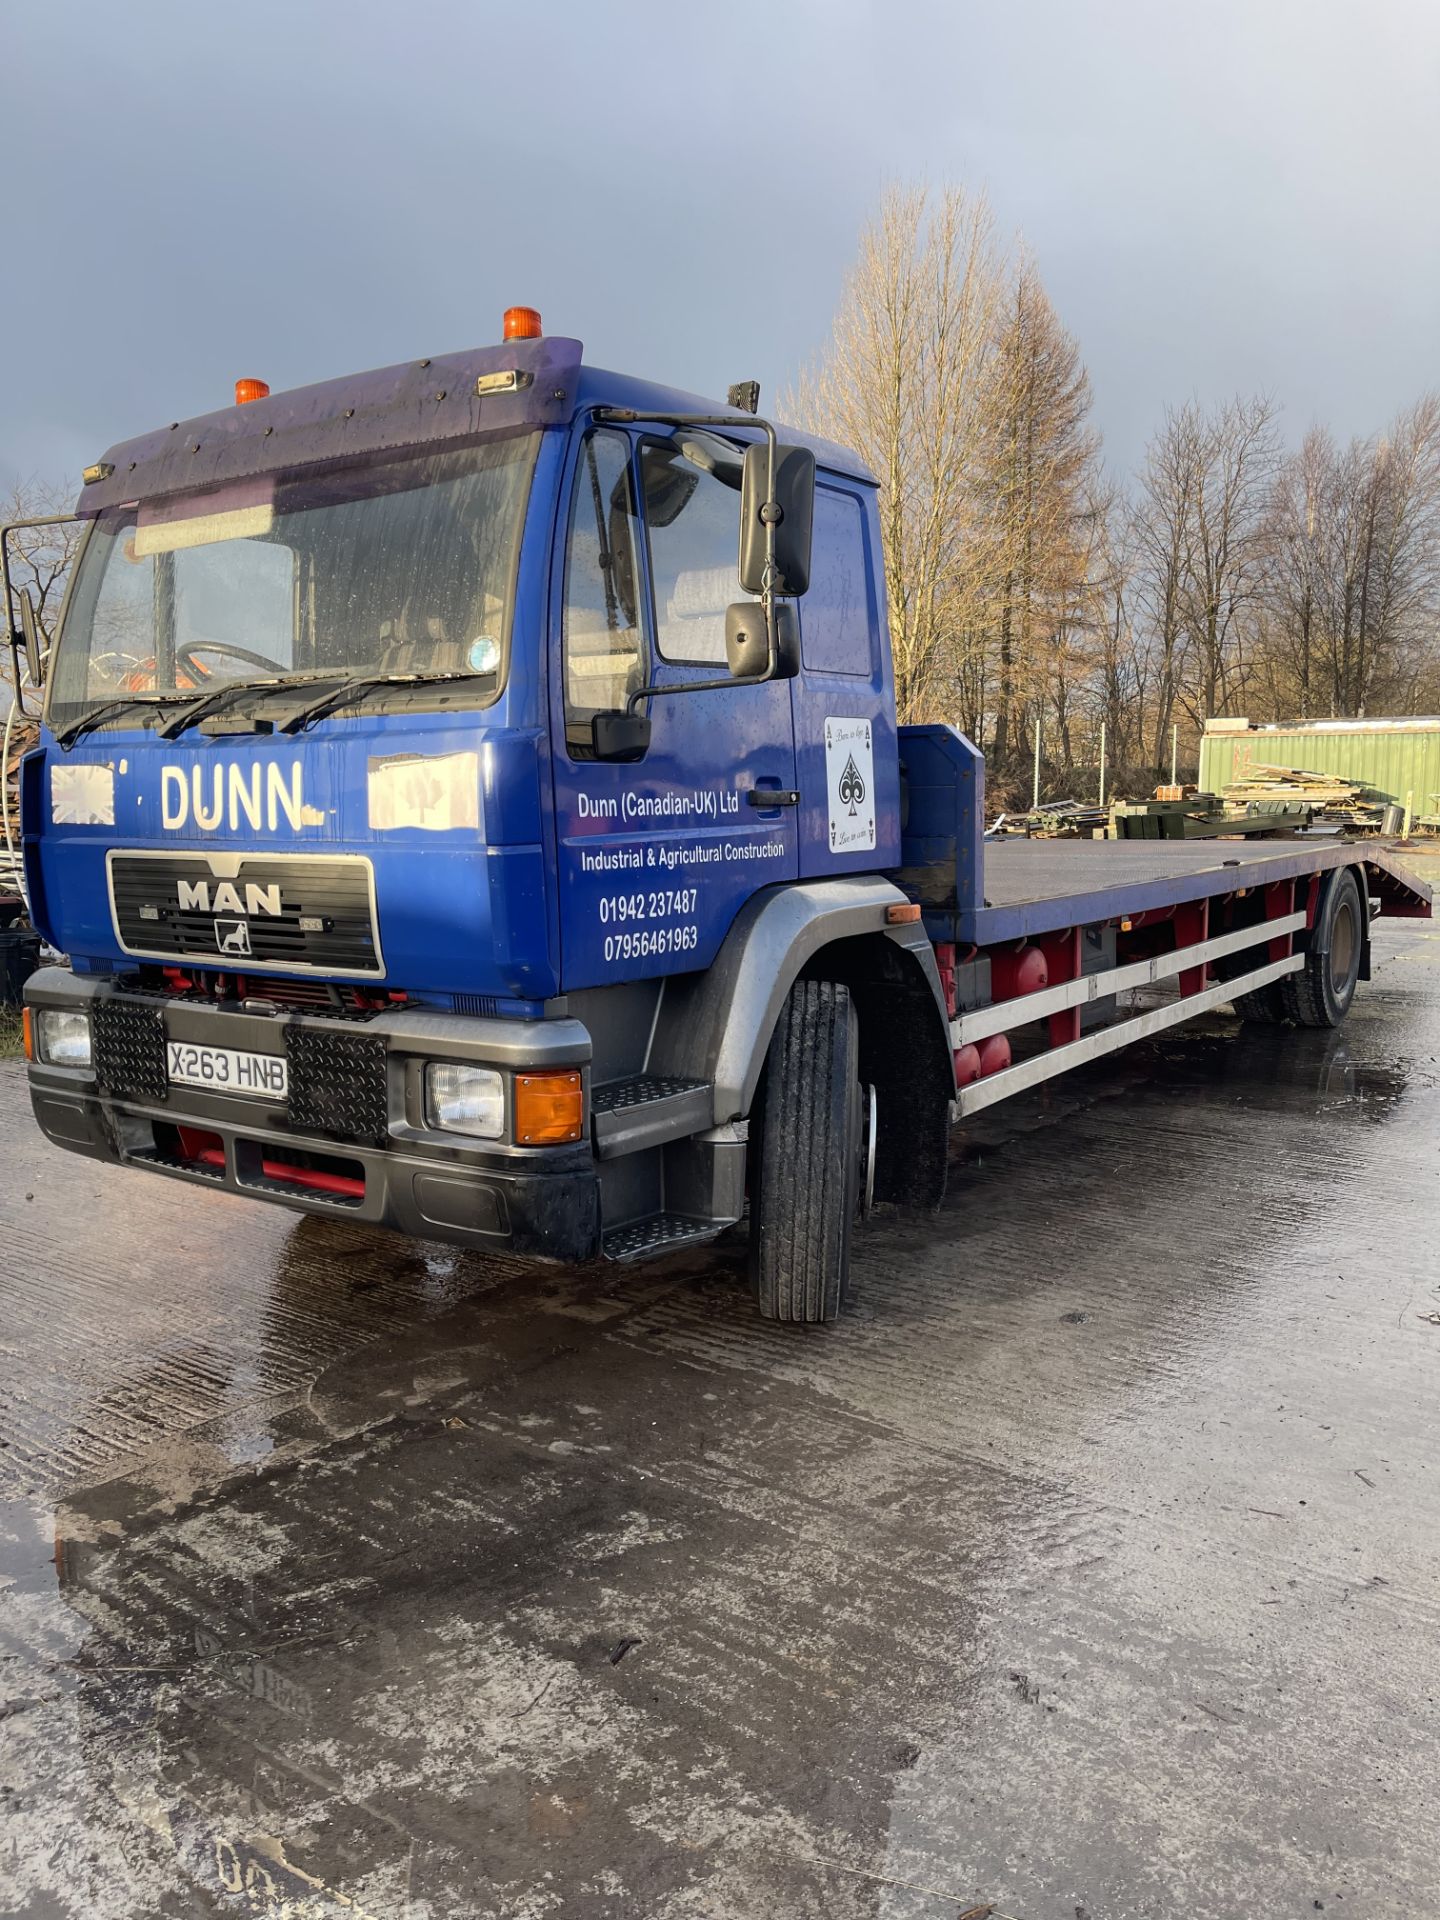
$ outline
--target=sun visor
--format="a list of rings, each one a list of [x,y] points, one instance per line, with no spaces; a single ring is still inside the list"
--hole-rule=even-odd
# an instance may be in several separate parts
[[[265,536],[273,529],[275,515],[274,498],[276,483],[273,476],[260,476],[253,480],[207,494],[140,506],[133,547],[136,559],[227,541]]]

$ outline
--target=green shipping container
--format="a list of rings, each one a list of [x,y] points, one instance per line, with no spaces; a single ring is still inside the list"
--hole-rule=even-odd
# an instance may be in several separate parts
[[[1235,779],[1256,776],[1264,766],[1285,767],[1338,776],[1373,789],[1404,807],[1408,800],[1416,817],[1440,812],[1440,717],[1400,717],[1390,718],[1296,722],[1251,726],[1232,721],[1209,722],[1201,743],[1199,785],[1203,791],[1218,792]]]

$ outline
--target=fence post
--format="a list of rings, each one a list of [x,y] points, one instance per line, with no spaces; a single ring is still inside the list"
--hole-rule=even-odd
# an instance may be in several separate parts
[[[1043,711],[1037,706],[1035,730],[1035,748],[1032,810],[1038,810],[1040,798],[1041,776],[1041,750]]]

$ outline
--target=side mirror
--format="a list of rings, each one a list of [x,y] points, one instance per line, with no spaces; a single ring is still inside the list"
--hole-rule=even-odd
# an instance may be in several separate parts
[[[815,458],[808,448],[780,444],[776,450],[775,499],[781,514],[774,527],[775,593],[786,597],[804,594],[809,585],[815,482]],[[766,555],[766,528],[760,513],[767,500],[768,446],[763,442],[746,446],[742,481],[739,567],[740,587],[750,594],[763,592]]]
[[[727,660],[731,676],[738,680],[757,679],[765,673],[769,660],[769,643],[763,604],[753,601],[733,603],[727,608],[725,633]],[[778,648],[773,679],[794,678],[799,671],[800,659],[798,624],[793,607],[781,603],[775,607]]]
[[[643,757],[651,742],[651,722],[648,715],[630,712],[600,712],[592,716],[592,742],[596,760],[619,762],[635,761]]]
[[[44,664],[44,644],[29,587],[21,587],[19,591],[19,601],[24,650],[28,674],[32,686],[38,688],[43,684]]]

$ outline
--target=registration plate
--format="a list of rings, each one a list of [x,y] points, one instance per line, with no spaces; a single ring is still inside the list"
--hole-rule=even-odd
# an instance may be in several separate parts
[[[284,1056],[172,1041],[167,1041],[167,1067],[169,1083],[278,1100],[286,1099],[288,1091],[287,1061]]]

